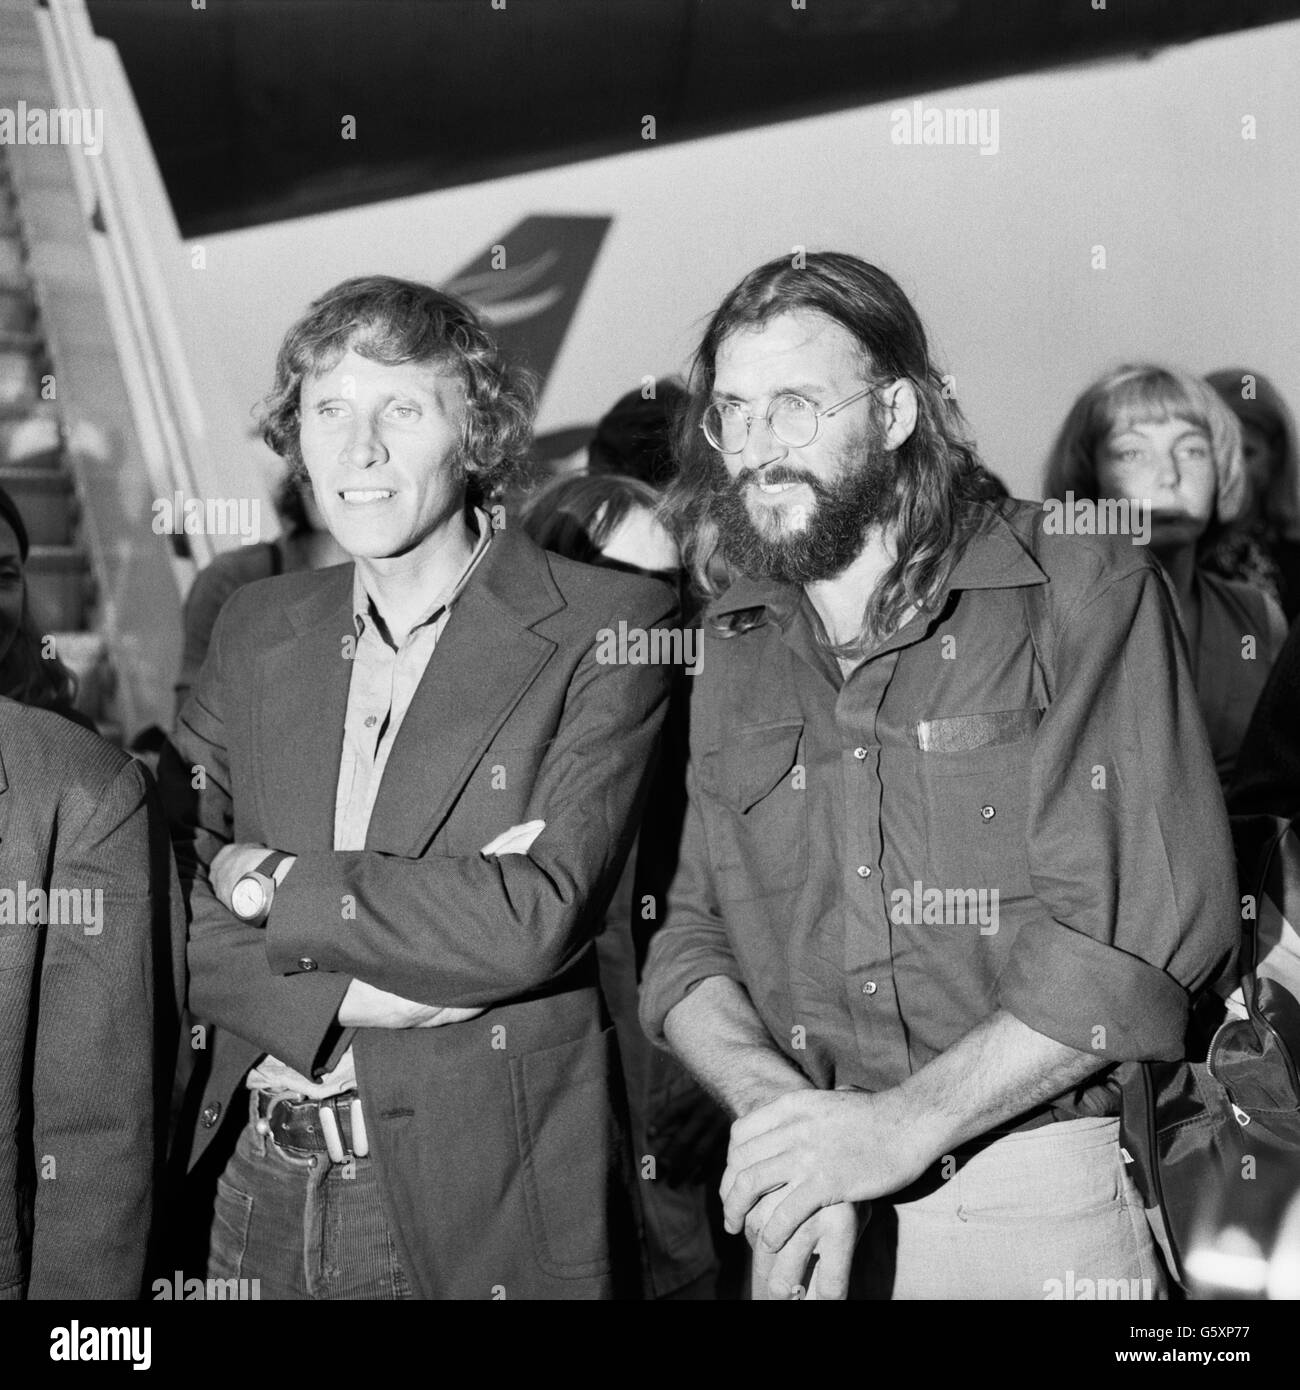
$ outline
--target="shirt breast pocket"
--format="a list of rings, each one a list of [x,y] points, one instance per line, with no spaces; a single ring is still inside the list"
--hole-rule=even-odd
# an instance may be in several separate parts
[[[736,731],[720,749],[704,754],[698,765],[697,777],[702,791],[706,825],[719,895],[728,902],[749,901],[798,888],[806,880],[808,869],[808,819],[802,757],[803,721],[797,720],[748,727]]]
[[[941,880],[932,886],[948,889],[997,889],[1004,899],[1031,896],[1028,849],[1028,805],[1033,736],[1043,712],[1031,708],[923,721],[916,726],[927,823],[927,868]]]

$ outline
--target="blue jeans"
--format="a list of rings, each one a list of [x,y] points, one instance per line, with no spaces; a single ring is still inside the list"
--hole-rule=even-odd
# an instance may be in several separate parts
[[[381,1300],[413,1298],[382,1209],[378,1173],[372,1158],[356,1158],[334,1165],[327,1154],[282,1149],[268,1136],[259,1135],[249,1121],[217,1185],[207,1273],[209,1277],[258,1279],[262,1299]]]

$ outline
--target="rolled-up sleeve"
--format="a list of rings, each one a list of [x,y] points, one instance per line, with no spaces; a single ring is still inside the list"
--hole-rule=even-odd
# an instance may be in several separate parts
[[[713,886],[708,849],[693,771],[687,770],[688,801],[679,861],[668,894],[663,923],[651,940],[640,991],[640,1020],[647,1035],[656,1045],[665,1046],[663,1027],[666,1017],[693,987],[709,977],[723,976],[745,984],[741,968],[732,952]]]
[[[1020,931],[998,980],[998,1003],[1031,1028],[1076,1049],[1104,1056],[1108,1062],[1181,1058],[1190,994],[1221,970],[1237,939],[1236,879],[1226,814],[1183,647],[1172,595],[1155,567],[1143,564],[1085,594],[1055,634],[1055,695],[1040,725],[1032,763],[1028,828],[1031,881],[1044,915]]]

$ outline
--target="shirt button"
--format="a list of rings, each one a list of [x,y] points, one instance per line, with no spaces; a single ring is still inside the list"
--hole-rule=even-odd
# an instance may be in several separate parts
[[[201,1113],[200,1122],[204,1128],[212,1128],[217,1122],[220,1117],[222,1109],[221,1103],[214,1103],[207,1106]]]
[[[853,756],[859,760],[864,760],[867,756],[867,749],[862,747],[858,747],[853,750]]]
[[[871,875],[872,871],[871,867],[866,865],[859,865],[856,870],[857,875],[865,879]]]
[[[995,808],[991,805],[984,805],[981,809],[981,815],[984,820],[990,820],[996,815]]]
[[[874,995],[878,987],[875,981],[868,981],[863,984],[861,988],[864,995],[869,996]]]
[[[376,715],[370,715],[365,718],[364,723],[365,727],[370,728],[374,727],[378,721]]]
[[[297,965],[300,970],[306,972],[314,971],[318,968],[317,963],[314,959],[304,956],[298,960]]]

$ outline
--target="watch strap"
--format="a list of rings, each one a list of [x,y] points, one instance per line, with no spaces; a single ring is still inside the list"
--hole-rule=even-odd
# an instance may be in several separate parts
[[[280,865],[293,856],[283,852],[271,850],[257,866],[255,872],[271,879],[273,884],[277,882],[275,874]]]

